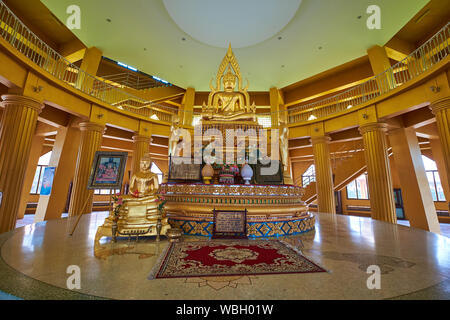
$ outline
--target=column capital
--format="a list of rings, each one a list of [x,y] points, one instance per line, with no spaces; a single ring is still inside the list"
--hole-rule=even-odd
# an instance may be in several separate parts
[[[97,123],[91,122],[81,122],[79,125],[81,131],[95,131],[100,132],[103,134],[105,130],[105,126],[102,125]]]
[[[434,115],[440,111],[450,108],[450,97],[445,97],[447,98],[440,99],[431,103],[429,107]]]
[[[331,139],[330,137],[325,135],[326,136],[321,136],[311,137],[311,139],[310,140],[313,145],[323,143],[328,143],[332,140]]]
[[[6,94],[1,96],[1,97],[3,101],[1,102],[4,107],[9,106],[21,106],[19,107],[25,106],[34,109],[39,112],[43,109],[43,104],[39,101],[35,99],[26,96],[10,94]]]
[[[373,122],[375,123],[368,123],[360,126],[359,129],[360,134],[363,135],[366,133],[374,131],[380,131],[387,132],[388,128],[388,125],[385,123]]]
[[[142,135],[134,135],[132,138],[134,143],[139,142],[145,142],[150,144],[151,140],[151,137]]]

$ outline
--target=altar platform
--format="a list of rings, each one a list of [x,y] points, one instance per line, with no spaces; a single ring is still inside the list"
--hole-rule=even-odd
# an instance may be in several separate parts
[[[315,225],[315,217],[307,211],[307,207],[301,199],[304,191],[301,187],[289,185],[216,185],[181,183],[177,184],[161,184],[159,193],[167,200],[165,208],[171,226],[182,229],[185,235],[212,237],[213,228],[213,210],[247,210],[247,234],[249,238],[272,237],[295,235],[313,230]]]

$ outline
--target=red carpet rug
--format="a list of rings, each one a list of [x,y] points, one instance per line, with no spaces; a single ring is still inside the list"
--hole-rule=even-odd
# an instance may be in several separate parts
[[[167,250],[163,254],[150,275],[149,279],[219,276],[254,275],[325,272],[325,270],[281,242],[277,241],[251,240],[221,240],[217,241],[182,242],[170,244]]]

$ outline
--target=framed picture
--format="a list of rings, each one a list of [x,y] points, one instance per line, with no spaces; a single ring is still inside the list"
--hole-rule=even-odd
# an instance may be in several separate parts
[[[56,169],[56,167],[46,167],[43,174],[41,190],[40,191],[40,195],[50,195],[51,193],[54,177]]]
[[[128,154],[127,152],[111,152],[97,151],[92,165],[88,186],[88,189],[120,189],[122,185],[123,177],[125,169],[125,165],[127,160]]]
[[[247,239],[247,210],[241,211],[235,211],[227,210],[223,211],[214,209],[213,212],[214,216],[213,235],[213,239],[225,239],[229,238],[234,239]]]
[[[202,165],[201,164],[187,163],[183,163],[177,164],[172,161],[172,158],[170,158],[169,175],[169,181],[202,181],[201,173],[201,169]],[[186,160],[191,161],[191,159],[189,158]]]

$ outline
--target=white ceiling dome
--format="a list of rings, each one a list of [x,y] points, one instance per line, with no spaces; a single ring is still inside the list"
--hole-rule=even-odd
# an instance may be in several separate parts
[[[193,38],[205,44],[217,47],[227,48],[230,42],[234,48],[248,47],[269,39],[279,33],[291,20],[295,15],[299,8],[302,0],[225,0],[163,0],[165,6],[169,14],[176,24],[185,32]]]

